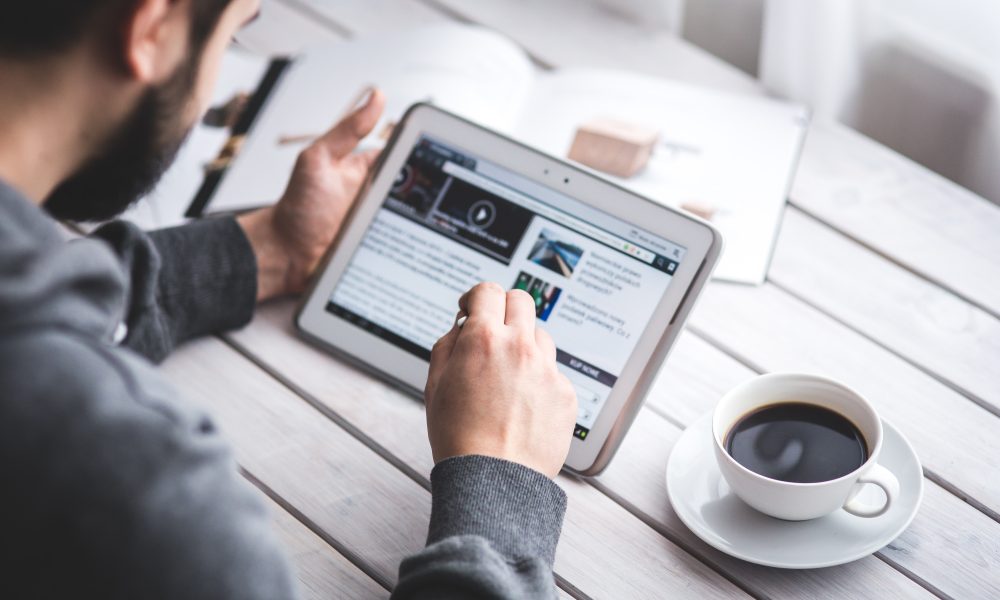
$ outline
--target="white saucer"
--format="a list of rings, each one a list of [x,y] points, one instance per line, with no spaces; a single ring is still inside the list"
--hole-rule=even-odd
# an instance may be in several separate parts
[[[672,450],[666,472],[667,493],[672,506],[683,523],[705,542],[725,553],[749,562],[768,566],[798,569],[826,567],[850,562],[866,556],[885,546],[906,529],[917,513],[923,494],[922,467],[910,444],[896,428],[884,421],[884,440],[879,462],[898,477],[900,485],[900,498],[884,515],[874,518],[856,517],[841,509],[819,519],[797,522],[780,520],[763,514],[748,506],[730,491],[717,466],[712,448],[711,413],[686,429]],[[876,486],[867,485],[858,496],[878,505],[884,497]]]

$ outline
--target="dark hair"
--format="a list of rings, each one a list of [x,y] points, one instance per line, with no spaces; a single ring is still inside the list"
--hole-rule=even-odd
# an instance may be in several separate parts
[[[0,20],[0,57],[35,58],[49,56],[68,49],[81,41],[88,32],[104,35],[110,34],[133,8],[137,0],[21,0],[7,3],[3,8],[4,15]],[[221,15],[231,0],[192,0],[191,17],[190,44],[193,49],[200,50],[216,26]]]

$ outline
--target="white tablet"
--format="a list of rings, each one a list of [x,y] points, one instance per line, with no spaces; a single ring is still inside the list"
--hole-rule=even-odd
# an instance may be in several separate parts
[[[414,393],[423,394],[432,344],[453,325],[459,296],[482,280],[525,290],[536,299],[537,325],[548,331],[557,345],[558,367],[574,383],[579,401],[579,412],[566,468],[583,475],[597,475],[608,463],[638,411],[646,393],[721,252],[719,233],[706,223],[643,198],[578,167],[539,152],[434,107],[418,103],[407,112],[364,188],[295,319],[303,335]]]

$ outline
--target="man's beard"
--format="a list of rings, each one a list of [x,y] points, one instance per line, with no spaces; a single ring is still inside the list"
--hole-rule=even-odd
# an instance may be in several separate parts
[[[190,130],[183,121],[186,107],[191,98],[198,61],[198,53],[194,52],[167,81],[146,91],[131,114],[100,151],[55,189],[44,202],[45,209],[56,219],[75,221],[104,221],[119,215],[133,203],[151,190],[172,162]]]

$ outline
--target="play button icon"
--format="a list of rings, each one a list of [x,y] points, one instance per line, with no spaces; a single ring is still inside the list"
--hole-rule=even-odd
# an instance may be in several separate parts
[[[494,222],[496,215],[496,208],[494,204],[487,200],[480,200],[472,205],[469,210],[467,219],[471,226],[480,229],[488,228]]]

